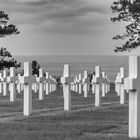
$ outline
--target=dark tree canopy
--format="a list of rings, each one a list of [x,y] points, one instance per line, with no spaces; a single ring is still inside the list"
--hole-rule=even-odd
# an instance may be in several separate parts
[[[119,47],[115,47],[117,48],[113,51],[117,52],[130,51],[136,48],[140,45],[140,0],[115,0],[112,5],[111,8],[113,13],[117,13],[119,14],[115,17],[111,18],[111,19],[113,22],[120,21],[118,22],[123,21],[128,22],[128,24],[125,29],[127,31],[122,35],[117,35],[112,38],[116,40],[121,39],[127,39],[126,42]]]
[[[4,68],[8,68],[13,67],[17,68],[21,66],[21,64],[17,62],[13,57],[12,59],[12,56],[10,52],[5,49],[7,48],[2,48],[4,47],[0,48],[0,70],[2,70]]]
[[[0,37],[5,37],[9,35],[15,34],[19,34],[19,32],[17,28],[16,29],[15,25],[9,24],[11,25],[7,25],[9,19],[8,15],[3,12],[5,11],[0,11]],[[0,70],[4,68],[17,67],[15,68],[20,67],[20,63],[17,63],[17,62],[14,58],[13,59],[11,53],[10,52],[5,49],[7,48],[1,47],[0,50]]]
[[[36,60],[33,60],[32,63],[32,74],[35,75],[39,76],[39,72],[40,66]]]
[[[9,19],[8,15],[3,12],[5,11],[0,11],[0,37],[3,37],[14,34],[19,34],[19,32],[15,25],[11,24],[7,25]]]

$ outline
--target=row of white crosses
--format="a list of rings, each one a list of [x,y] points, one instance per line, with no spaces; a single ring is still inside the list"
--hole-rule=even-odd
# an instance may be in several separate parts
[[[14,102],[16,97],[15,96],[14,94],[16,93],[13,91],[16,91],[15,86],[17,84],[18,80],[18,79],[15,75],[15,69],[16,68],[12,67],[10,69],[10,74],[11,75],[7,76],[7,71],[5,68],[2,72],[1,74],[0,72],[0,92],[1,94],[3,91],[3,96],[6,96],[8,93],[8,86],[9,84],[10,97],[10,101]],[[18,84],[17,87],[18,92],[19,90]]]
[[[29,116],[32,112],[32,86],[34,82],[35,84],[36,80],[39,84],[39,100],[43,100],[44,98],[44,86],[46,83],[50,83],[48,84],[47,85],[47,86],[45,86],[47,90],[46,92],[48,96],[49,91],[48,93],[48,88],[52,91],[56,90],[56,83],[55,79],[52,78],[52,76],[50,77],[51,81],[48,79],[47,78],[47,82],[45,76],[44,78],[44,73],[42,68],[40,69],[39,70],[39,77],[36,77],[32,76],[31,65],[29,62],[25,62],[24,65],[24,77],[23,75],[20,79],[20,83],[24,85],[24,110],[23,108],[24,115]],[[46,74],[48,78],[48,73],[48,71]],[[48,86],[49,85],[49,87]]]
[[[13,85],[18,87],[17,88],[18,93],[21,93],[19,92],[23,91],[23,84],[20,83],[19,80],[21,78],[20,74],[18,74],[18,78],[15,74],[15,69],[16,68],[12,67],[10,69],[10,74],[11,75],[7,76],[7,72],[5,68],[3,71],[3,75],[1,72],[0,75],[0,81],[1,79],[0,86],[0,92],[1,94],[3,90],[3,96],[6,96],[8,93],[8,86],[9,84],[10,97],[10,101],[15,101],[15,95],[12,95],[16,93],[14,92],[13,94],[13,90],[17,91],[15,90],[17,89],[12,89],[15,88]],[[38,85],[40,85],[41,81],[39,83],[38,79],[44,78],[45,83],[46,81],[46,86],[44,83],[43,86],[44,90],[46,90],[46,95],[48,95],[48,93],[54,91],[56,87],[55,84],[56,86],[56,82],[54,78],[46,72],[46,79],[42,76],[36,77],[36,81],[38,82],[33,83],[32,90],[34,90],[36,93],[38,89],[40,93],[39,95],[41,94],[41,88],[40,90]],[[40,97],[38,98],[41,100],[44,98],[39,96]],[[40,71],[40,76],[41,74],[42,68],[38,71]]]
[[[83,93],[82,92],[82,86],[83,84],[84,97],[87,97],[88,95],[89,88],[90,82],[87,71],[84,71],[84,75],[83,80],[81,75],[80,73],[78,78],[75,78],[71,77],[70,72],[70,67],[67,63],[66,65],[64,65],[63,77],[61,77],[61,82],[63,85],[63,89],[64,105],[64,110],[68,110],[67,111],[71,109],[71,89],[76,91],[77,93],[79,87],[79,94]],[[93,79],[92,80],[92,84],[94,84],[95,92],[95,106],[100,106],[101,102],[101,90],[104,97],[105,95],[109,90],[109,81],[106,76],[105,73],[106,72],[102,73],[103,77],[102,75],[101,77],[101,70],[99,66],[96,66],[95,69],[95,75]]]
[[[3,75],[1,72],[0,75],[0,80],[1,80],[0,84],[0,88],[1,94],[3,91],[3,95],[6,96],[8,92],[8,86],[9,84],[10,97],[10,101],[14,102],[16,99],[16,85],[19,93],[21,90],[21,88],[24,92],[24,101],[23,114],[27,116],[29,116],[32,112],[32,89],[35,91],[39,90],[39,100],[43,100],[44,98],[44,92],[46,89],[46,95],[48,95],[50,91],[51,92],[55,90],[56,90],[56,84],[57,84],[55,79],[47,72],[46,73],[46,79],[44,76],[43,68],[39,69],[39,77],[32,76],[32,70],[31,65],[29,62],[25,62],[24,65],[24,75],[22,76],[18,75],[18,78],[15,74],[15,68],[13,67],[10,68],[10,74],[11,75],[7,76],[7,71],[5,70],[3,70]]]
[[[115,90],[117,93],[119,97],[120,95],[120,104],[124,104],[126,100],[126,93],[124,88],[124,84],[125,72],[123,66],[122,68],[121,66],[120,71],[117,75],[115,82]]]
[[[95,93],[96,89],[96,84],[95,80],[98,75],[99,78],[98,74],[100,67],[98,66],[95,67],[96,75],[93,75],[91,83],[90,82],[90,80],[88,76],[88,72],[86,71],[84,71],[84,75],[83,79],[81,74],[80,74],[74,78],[74,80],[71,84],[71,89],[74,91],[79,93],[80,94],[81,94],[83,90],[84,94],[84,97],[87,97],[88,95],[88,93],[90,89],[90,84],[92,85],[92,92]],[[107,77],[107,76],[105,72],[102,72],[102,87],[101,85],[102,89],[101,87],[102,93],[102,97],[105,97],[105,95],[109,90],[110,86],[109,88],[110,83],[108,78]]]
[[[39,89],[39,100],[43,100],[44,98],[44,91],[46,91],[46,95],[47,95],[51,92],[55,90],[56,90],[56,81],[52,76],[51,74],[50,76],[48,72],[45,73],[46,75],[46,77],[44,77],[44,70],[41,68],[39,70],[39,77],[36,76],[36,80],[38,82],[33,84],[33,89],[36,93]]]
[[[125,100],[125,94],[121,94],[124,93],[124,89],[129,91],[129,137],[132,138],[136,138],[140,137],[140,56],[129,56],[129,77],[124,79],[124,70],[122,67],[120,70],[120,75],[119,73],[117,79],[116,83],[120,85],[119,95],[123,98],[119,101],[123,103]],[[63,84],[64,102],[64,110],[70,110],[71,104],[71,96],[70,85],[73,80],[70,76],[69,67],[69,65],[65,65],[64,68],[64,73],[62,78],[61,81]],[[102,82],[100,81],[104,81],[100,75],[100,68],[96,66],[95,70],[97,74],[96,74],[94,78],[93,83],[95,83],[95,89],[96,87],[95,96],[95,101],[97,106],[100,105],[101,98],[100,93],[101,88],[99,88]],[[117,90],[118,92],[118,89]]]
[[[84,71],[84,75],[83,79],[81,74],[77,75],[79,76],[74,77],[73,82],[71,84],[71,90],[72,90],[79,93],[79,94],[83,93],[81,92],[84,91],[84,97],[87,97],[89,91],[89,87],[90,81],[89,80],[87,71]]]
[[[124,74],[120,75],[117,82],[121,85],[121,89],[125,89],[129,91],[129,137],[134,138],[140,137],[140,87],[140,56],[130,56],[129,59],[129,77],[124,79],[124,86],[123,83]],[[24,63],[24,76],[20,76],[19,82],[24,85],[24,107],[23,112],[24,110],[24,115],[30,115],[32,112],[32,83],[36,81],[36,77],[32,76],[30,63]],[[62,85],[63,83],[64,104],[64,110],[70,110],[71,108],[71,84],[73,80],[73,79],[70,74],[70,66],[68,65],[64,65],[64,71],[63,76],[61,79]],[[95,76],[93,82],[95,85],[95,106],[99,106],[101,101],[101,87],[102,85],[102,92],[103,91],[107,91],[103,89],[104,87],[106,87],[101,84],[106,83],[106,79],[102,78],[105,76],[101,77],[100,68],[98,65],[96,68],[95,66]],[[6,73],[4,70],[3,74],[3,78],[0,74],[1,80],[3,83],[3,89],[4,95],[7,95],[7,80],[11,83],[10,85],[11,93],[10,91],[11,96],[11,100],[15,100],[15,94],[13,94],[15,90],[13,87],[16,80],[14,77],[15,77],[13,73],[14,70],[11,67],[10,72],[10,78],[6,78]],[[85,72],[85,79],[83,80],[85,83],[87,76],[86,77],[87,72]],[[122,94],[124,92],[120,92],[120,97],[121,95],[125,96],[126,95]],[[85,89],[86,92],[88,90],[87,85]],[[120,73],[124,73],[122,68]],[[85,95],[86,97],[86,93],[85,91]],[[120,90],[123,91],[125,90]]]
[[[101,74],[101,70],[100,66],[96,66],[95,69],[95,75],[93,75],[91,82],[92,88],[92,92],[96,95],[97,94],[98,96],[98,90],[100,89],[100,93],[102,93],[102,97],[105,97],[105,94],[108,93],[109,89],[110,90],[109,84],[110,86],[109,78],[108,80],[107,76],[105,72],[102,72],[102,77]],[[86,83],[90,84],[90,82],[88,78]],[[86,93],[88,91],[87,89]],[[97,87],[99,86],[100,88]],[[85,97],[87,97],[86,95]]]

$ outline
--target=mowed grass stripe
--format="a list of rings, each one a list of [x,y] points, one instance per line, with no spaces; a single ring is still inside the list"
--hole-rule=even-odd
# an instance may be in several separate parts
[[[105,98],[101,98],[103,102],[101,107],[95,108],[94,104],[95,100],[94,94],[90,93],[87,98],[84,98],[83,95],[78,95],[78,93],[72,92],[72,110],[69,112],[63,110],[63,102],[62,89],[58,89],[57,91],[45,97],[44,101],[38,101],[38,94],[33,92],[33,113],[31,116],[27,117],[22,116],[22,109],[23,103],[22,99],[23,95],[19,93],[17,97],[19,99],[15,103],[5,102],[0,102],[0,114],[10,113],[12,114],[2,118],[10,119],[12,117],[11,121],[6,121],[0,125],[0,133],[2,139],[9,139],[32,140],[61,140],[65,139],[71,140],[75,140],[80,139],[78,140],[103,139],[109,139],[116,140],[117,138],[124,139],[128,139],[127,134],[128,136],[128,105],[119,105],[119,98],[113,90],[112,88]],[[0,100],[8,100],[9,97],[3,97],[0,95]],[[0,121],[2,119],[0,115]]]

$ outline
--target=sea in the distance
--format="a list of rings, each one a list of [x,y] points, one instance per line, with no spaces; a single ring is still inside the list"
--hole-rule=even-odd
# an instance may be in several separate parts
[[[125,75],[128,76],[128,56],[110,56],[112,55],[107,56],[93,55],[95,56],[89,55],[71,55],[51,56],[53,55],[47,56],[35,55],[33,56],[15,56],[15,57],[18,61],[22,63],[22,62],[36,60],[45,71],[50,72],[50,74],[55,75],[62,76],[63,72],[63,68],[64,64],[70,64],[71,66],[71,76],[75,76],[79,74],[79,73],[83,74],[84,70],[87,70],[89,74],[94,72],[94,67],[97,66],[101,66],[102,71],[104,71],[107,73],[108,77],[111,81],[114,81],[116,76],[119,71],[120,66],[125,68]]]

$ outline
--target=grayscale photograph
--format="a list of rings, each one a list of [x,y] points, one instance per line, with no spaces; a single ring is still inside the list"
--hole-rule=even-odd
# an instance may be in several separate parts
[[[0,0],[0,140],[133,140],[140,140],[140,125],[139,121],[140,115],[140,39],[140,0]]]

